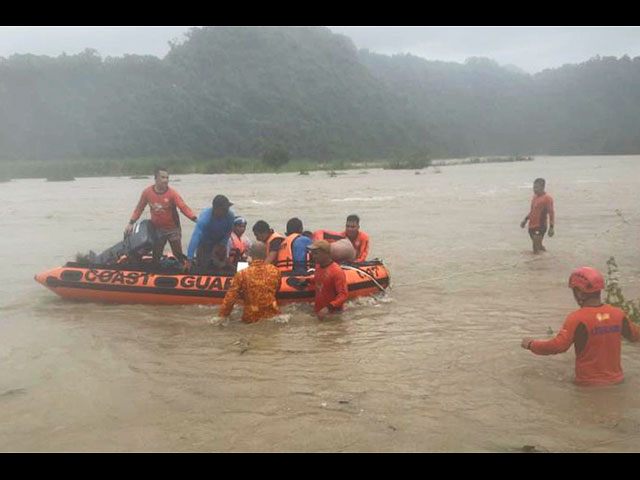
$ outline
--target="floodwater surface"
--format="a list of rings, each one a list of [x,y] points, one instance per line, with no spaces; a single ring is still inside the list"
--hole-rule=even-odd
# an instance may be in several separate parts
[[[0,241],[0,452],[166,451],[263,452],[584,452],[639,451],[640,439],[640,345],[625,343],[622,352],[626,381],[615,387],[590,389],[573,385],[574,348],[558,356],[536,356],[520,347],[522,336],[548,337],[558,331],[567,314],[577,308],[566,284],[570,271],[577,266],[591,265],[606,273],[606,259],[616,257],[625,296],[640,298],[640,157],[540,157],[532,162],[463,165],[403,171],[364,169],[338,173],[225,175],[171,175],[170,183],[196,212],[206,208],[215,194],[226,194],[250,224],[264,218],[281,234],[289,217],[301,217],[306,229],[342,229],[347,214],[359,213],[362,229],[371,235],[371,257],[381,258],[391,271],[392,287],[388,295],[351,301],[344,315],[319,323],[308,304],[285,307],[278,318],[249,326],[241,322],[238,306],[227,324],[215,325],[218,307],[189,306],[107,305],[64,301],[32,279],[37,272],[58,266],[91,249],[98,252],[118,242],[143,188],[153,179],[82,178],[72,182],[47,182],[38,178],[3,183],[0,196],[3,207]],[[535,177],[545,177],[556,207],[556,236],[544,239],[548,252],[534,257],[527,232],[518,225],[528,212]],[[195,225],[182,216],[184,249]]]

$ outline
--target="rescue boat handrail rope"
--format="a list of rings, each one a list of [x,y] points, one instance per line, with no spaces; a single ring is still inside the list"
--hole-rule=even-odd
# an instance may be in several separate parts
[[[431,277],[427,279],[415,282],[396,284],[396,286],[403,286],[414,285],[424,283],[437,281],[452,278],[458,276],[475,274],[484,273],[490,271],[509,269],[514,268],[521,263],[521,261],[515,262],[517,263],[502,266],[485,269],[470,271],[461,272],[450,275],[439,277]]]
[[[448,279],[457,276],[484,273],[490,271],[509,269],[517,267],[520,263],[532,261],[534,259],[527,259],[525,260],[520,260],[512,264],[504,265],[498,267],[494,267],[486,269],[467,271],[435,278],[431,277],[427,279],[415,282],[396,284],[396,286],[405,286],[414,285]],[[630,224],[618,209],[615,213],[621,218],[622,222],[617,224],[602,232],[598,232],[591,238],[600,236],[604,234],[610,233],[612,229],[626,225],[630,225]],[[579,245],[585,242],[581,242],[575,245]]]
[[[359,268],[348,265],[341,265],[341,268],[346,269],[353,270],[361,273],[365,275],[372,280],[377,287],[382,291],[385,291],[385,288],[380,285],[374,277],[367,272]]]

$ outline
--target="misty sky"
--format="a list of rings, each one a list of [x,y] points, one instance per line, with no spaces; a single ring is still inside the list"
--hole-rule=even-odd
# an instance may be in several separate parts
[[[409,53],[428,59],[463,63],[468,57],[485,57],[493,59],[502,65],[514,65],[530,73],[535,73],[547,68],[557,68],[566,63],[581,63],[597,55],[619,57],[625,55],[632,57],[640,56],[640,27],[437,27],[330,27],[333,32],[348,35],[358,48],[366,48],[372,51],[386,54]],[[163,57],[169,50],[168,42],[172,40],[182,40],[189,27],[150,27],[0,27],[0,57],[7,57],[15,53],[29,53],[41,55],[57,56],[64,52],[70,55],[78,53],[86,48],[94,48],[102,56],[121,56],[125,54],[145,54]]]

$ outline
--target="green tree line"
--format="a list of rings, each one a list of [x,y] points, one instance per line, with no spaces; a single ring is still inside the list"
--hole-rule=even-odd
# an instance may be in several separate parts
[[[102,58],[96,51],[53,57],[22,54],[0,59],[0,161],[8,162],[83,159],[105,160],[150,158],[167,159],[177,162],[201,159],[264,158],[265,152],[282,147],[292,157],[322,162],[338,158],[349,160],[424,156],[629,154],[640,152],[640,58],[597,58],[532,75],[499,65],[488,59],[473,58],[462,64],[430,61],[410,55],[386,56],[357,49],[349,38],[324,28],[258,28],[218,27],[192,29],[184,41],[171,44],[170,52],[163,58],[134,55]]]

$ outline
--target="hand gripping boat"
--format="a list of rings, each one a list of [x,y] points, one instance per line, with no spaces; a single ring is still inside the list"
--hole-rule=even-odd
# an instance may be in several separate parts
[[[197,274],[189,274],[173,270],[153,270],[149,267],[136,269],[123,265],[113,265],[103,266],[73,262],[69,262],[63,266],[39,273],[34,277],[37,281],[65,299],[108,303],[173,304],[221,304],[232,282],[233,275]],[[370,295],[388,289],[390,281],[389,274],[384,264],[377,259],[367,262],[341,265],[346,275],[350,299],[360,296]],[[280,289],[277,295],[278,304],[314,301],[314,292],[312,287],[304,285],[304,280],[311,278],[312,272],[306,275],[297,275],[290,272],[283,272]]]
[[[147,304],[221,304],[232,283],[233,275],[209,273],[186,273],[177,268],[153,268],[148,258],[142,258],[143,253],[149,250],[153,240],[153,230],[147,220],[136,224],[133,235],[99,255],[91,252],[86,262],[69,262],[63,266],[39,273],[34,277],[37,281],[65,299],[108,303]],[[340,266],[345,272],[350,298],[369,295],[386,290],[390,284],[389,272],[381,260],[344,264]],[[302,274],[290,272],[282,272],[281,287],[277,295],[279,304],[299,302],[313,302],[315,294],[312,287],[305,285],[304,281],[312,277],[313,271]],[[124,254],[138,258],[132,265],[117,264],[117,259]]]

